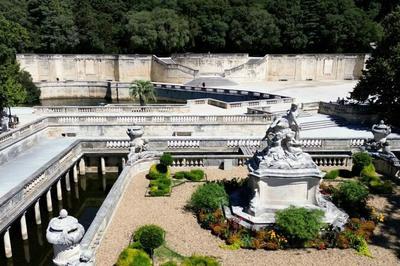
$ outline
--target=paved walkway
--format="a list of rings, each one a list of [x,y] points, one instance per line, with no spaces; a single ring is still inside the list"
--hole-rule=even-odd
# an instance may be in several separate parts
[[[5,164],[0,165],[0,198],[16,186],[28,178],[35,172],[48,163],[56,156],[66,149],[70,145],[77,139],[73,138],[61,138],[57,139],[45,140],[25,151]]]

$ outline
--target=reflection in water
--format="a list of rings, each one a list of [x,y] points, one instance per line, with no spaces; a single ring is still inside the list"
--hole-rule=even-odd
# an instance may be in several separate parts
[[[10,233],[13,255],[12,259],[6,259],[4,253],[4,244],[2,240],[3,233],[1,234],[0,249],[0,265],[14,266],[31,265],[51,265],[51,261],[53,253],[52,246],[47,242],[45,234],[49,220],[54,216],[58,215],[61,208],[66,208],[69,214],[76,217],[83,226],[87,230],[106,196],[116,179],[118,175],[117,173],[107,173],[105,179],[101,175],[93,174],[88,174],[79,177],[79,183],[74,184],[75,196],[74,198],[71,193],[65,192],[65,183],[62,184],[64,196],[63,200],[58,201],[55,186],[53,189],[52,198],[53,203],[57,202],[60,204],[54,204],[52,212],[48,213],[46,205],[46,197],[45,193],[40,201],[40,208],[42,219],[42,225],[36,225],[34,213],[34,206],[30,207],[26,214],[29,239],[25,241],[22,240],[19,219],[11,225]],[[85,189],[83,190],[81,181],[83,181]],[[104,188],[104,180],[106,180],[105,189]]]

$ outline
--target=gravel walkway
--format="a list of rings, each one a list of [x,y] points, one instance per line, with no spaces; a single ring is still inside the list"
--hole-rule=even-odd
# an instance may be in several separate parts
[[[393,250],[385,249],[382,244],[369,246],[374,258],[363,257],[358,255],[351,249],[344,250],[332,249],[321,251],[310,249],[272,251],[258,250],[225,250],[218,247],[224,242],[213,235],[208,231],[200,228],[195,218],[191,213],[184,211],[183,207],[199,183],[186,183],[173,189],[172,196],[155,198],[144,197],[145,191],[149,181],[144,178],[146,174],[142,173],[133,178],[121,200],[113,220],[108,228],[97,252],[96,257],[96,265],[113,265],[116,261],[120,252],[128,243],[132,232],[139,226],[146,224],[158,224],[167,231],[166,240],[169,247],[182,255],[201,254],[215,256],[219,258],[224,266],[272,265],[400,265],[400,261]],[[242,167],[226,171],[215,169],[206,169],[209,179],[219,178],[240,177],[247,177],[247,170]],[[378,199],[381,209],[389,207],[399,213],[394,207],[400,205],[386,206],[390,204]],[[391,238],[392,249],[399,244],[396,236]],[[385,235],[392,235],[398,232],[387,231]],[[380,226],[379,230],[389,230]]]

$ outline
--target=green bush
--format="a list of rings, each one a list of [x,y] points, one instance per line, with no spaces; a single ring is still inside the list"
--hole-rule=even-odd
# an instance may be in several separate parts
[[[181,179],[185,178],[185,173],[187,172],[183,171],[178,171],[180,172],[176,172],[174,175],[174,178],[177,179]]]
[[[352,170],[353,174],[358,176],[364,167],[369,165],[372,164],[372,157],[366,152],[357,152],[352,155],[353,161],[353,165]]]
[[[160,164],[161,164],[167,167],[171,165],[172,165],[173,161],[173,157],[169,153],[165,153],[161,156],[160,160]]]
[[[160,227],[156,225],[145,225],[141,227],[134,233],[134,240],[138,241],[142,247],[146,250],[150,250],[151,251],[160,246],[164,243],[165,231]]]
[[[366,182],[368,182],[372,180],[376,180],[380,179],[375,170],[375,168],[373,164],[369,164],[371,165],[364,166],[360,173],[361,181]]]
[[[208,183],[204,184],[198,188],[192,195],[188,205],[192,210],[197,211],[201,209],[214,210],[218,209],[222,204],[224,205],[228,204],[228,196],[222,184],[215,183],[211,182],[213,183]]]
[[[205,256],[192,256],[185,259],[184,260],[181,265],[184,266],[218,266],[220,265],[218,261],[215,259],[211,257]]]
[[[118,260],[116,264],[118,266],[151,266],[152,262],[148,254],[144,251],[136,249],[129,248],[125,248],[120,254]]]
[[[325,174],[324,179],[331,180],[336,179],[339,175],[339,170],[337,169],[333,170],[332,170],[326,173],[326,176]]]
[[[169,178],[171,174],[170,173],[170,169],[167,167],[163,165],[159,164],[153,164],[150,168],[148,175],[148,178],[152,180],[158,179],[166,177],[167,178]]]
[[[200,169],[194,169],[189,172],[185,172],[185,178],[191,181],[199,181],[203,179],[205,174],[204,175],[204,171]]]
[[[277,211],[275,216],[277,225],[287,236],[290,239],[294,242],[301,242],[302,244],[306,241],[311,240],[317,237],[323,225],[322,219],[324,215],[324,212],[320,210],[315,210],[291,206],[283,210]]]
[[[332,197],[334,202],[340,207],[350,214],[350,216],[359,216],[361,211],[365,210],[366,202],[369,193],[368,188],[361,183],[357,181],[347,181],[340,184],[338,188],[334,190]]]
[[[393,191],[393,186],[392,182],[388,181],[383,181],[379,179],[380,180],[372,180],[369,182],[369,186],[371,193],[378,194],[391,194]]]

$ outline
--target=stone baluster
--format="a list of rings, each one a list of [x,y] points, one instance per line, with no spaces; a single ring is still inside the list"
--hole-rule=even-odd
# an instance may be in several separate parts
[[[37,200],[34,206],[35,221],[37,225],[40,225],[41,223],[41,217],[40,208],[40,204],[39,200]]]
[[[77,183],[78,181],[78,175],[77,164],[75,163],[73,167],[73,179],[74,183]]]
[[[86,173],[86,167],[84,158],[81,158],[79,162],[79,174],[81,175],[85,175]]]
[[[10,227],[8,227],[5,232],[5,233],[3,237],[4,245],[4,249],[6,258],[12,258],[12,249],[10,237],[9,232]]]
[[[59,201],[62,200],[62,190],[61,183],[61,179],[59,179],[56,184],[57,198]]]
[[[24,212],[20,219],[21,235],[23,240],[27,240],[28,238],[28,234],[26,220],[26,212]]]
[[[104,175],[106,174],[106,168],[105,161],[104,157],[101,157],[100,160],[100,166],[101,174]]]
[[[52,204],[51,191],[51,187],[50,187],[46,194],[46,198],[47,208],[48,212],[52,212],[53,209]]]
[[[65,176],[65,180],[66,190],[69,192],[71,189],[70,181],[69,172],[66,172]]]

